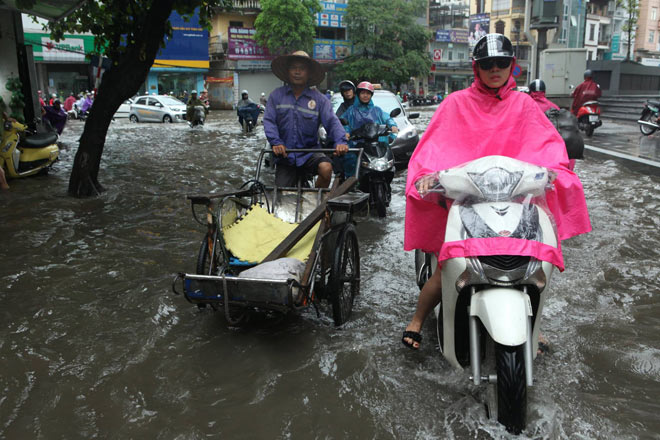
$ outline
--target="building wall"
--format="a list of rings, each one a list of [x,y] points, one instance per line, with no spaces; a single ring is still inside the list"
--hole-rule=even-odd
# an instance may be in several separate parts
[[[638,24],[635,41],[635,51],[641,50],[651,52],[659,52],[660,38],[659,26],[658,25],[660,18],[660,0],[641,0],[639,9],[640,13],[638,20]]]
[[[211,21],[212,27],[211,35],[214,36],[220,35],[220,41],[224,43],[228,43],[228,29],[230,26],[230,22],[242,22],[243,26],[241,27],[253,28],[256,15],[246,15],[222,13],[214,16]]]
[[[7,105],[12,94],[5,88],[8,79],[14,76],[18,77],[18,64],[14,39],[13,37],[14,27],[12,19],[12,12],[0,9],[0,28],[2,31],[2,37],[0,37],[0,57],[2,61],[0,64],[0,94]]]

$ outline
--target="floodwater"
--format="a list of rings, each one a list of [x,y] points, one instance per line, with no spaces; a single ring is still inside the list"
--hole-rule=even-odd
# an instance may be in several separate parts
[[[328,316],[317,317],[312,310],[292,319],[264,321],[239,330],[226,327],[220,312],[201,310],[170,291],[175,272],[192,271],[204,229],[193,220],[185,195],[235,188],[252,176],[255,159],[265,140],[260,125],[254,135],[242,136],[232,112],[213,112],[205,128],[192,130],[183,125],[113,123],[109,131],[99,177],[108,190],[101,197],[79,200],[65,195],[81,123],[74,121],[67,127],[62,140],[71,146],[48,176],[10,182],[11,190],[0,197],[0,439],[96,438],[229,439],[385,439],[506,438],[505,430],[485,416],[482,390],[469,384],[467,372],[455,371],[441,358],[434,335],[434,320],[428,320],[421,351],[413,352],[400,344],[401,332],[414,310],[417,294],[412,253],[402,252],[405,172],[394,179],[392,203],[386,219],[362,218],[358,226],[363,285],[350,322],[336,329]],[[576,166],[584,184],[594,231],[563,243],[567,270],[554,277],[542,328],[553,350],[535,362],[536,384],[529,392],[529,424],[522,438],[660,438],[660,251],[660,178],[633,173],[617,162],[589,157]],[[429,122],[432,110],[425,109],[417,123],[421,128]]]

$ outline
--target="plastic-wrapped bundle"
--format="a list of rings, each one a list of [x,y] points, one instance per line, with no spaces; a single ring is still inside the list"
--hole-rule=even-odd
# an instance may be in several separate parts
[[[546,115],[555,126],[565,143],[569,160],[570,159],[584,159],[584,141],[579,131],[577,118],[567,110],[563,109],[559,110],[551,109],[545,112]]]

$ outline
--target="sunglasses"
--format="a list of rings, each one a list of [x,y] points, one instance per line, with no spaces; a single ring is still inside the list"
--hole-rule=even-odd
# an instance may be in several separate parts
[[[492,69],[494,65],[501,69],[508,68],[512,62],[512,58],[504,57],[496,57],[492,58],[481,59],[477,62],[479,66],[482,70],[488,70]]]

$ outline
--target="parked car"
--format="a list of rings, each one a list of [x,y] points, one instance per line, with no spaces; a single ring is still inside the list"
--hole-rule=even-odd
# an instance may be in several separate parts
[[[388,114],[395,108],[401,108],[401,113],[394,118],[399,129],[399,133],[391,145],[395,163],[396,169],[403,169],[407,168],[409,160],[419,141],[419,134],[415,125],[410,122],[410,119],[414,119],[420,116],[419,112],[412,113],[408,113],[408,107],[401,104],[395,94],[387,90],[376,89],[372,98],[374,105],[379,107]],[[343,99],[340,94],[335,94],[332,99],[333,111],[336,111],[343,101]]]
[[[113,116],[113,119],[122,118],[128,118],[130,114],[131,106],[133,102],[132,98],[127,100],[123,102]]]
[[[144,122],[148,121],[157,122],[184,122],[186,111],[186,104],[179,100],[169,95],[151,95],[139,97],[131,104],[129,118],[131,122]]]

